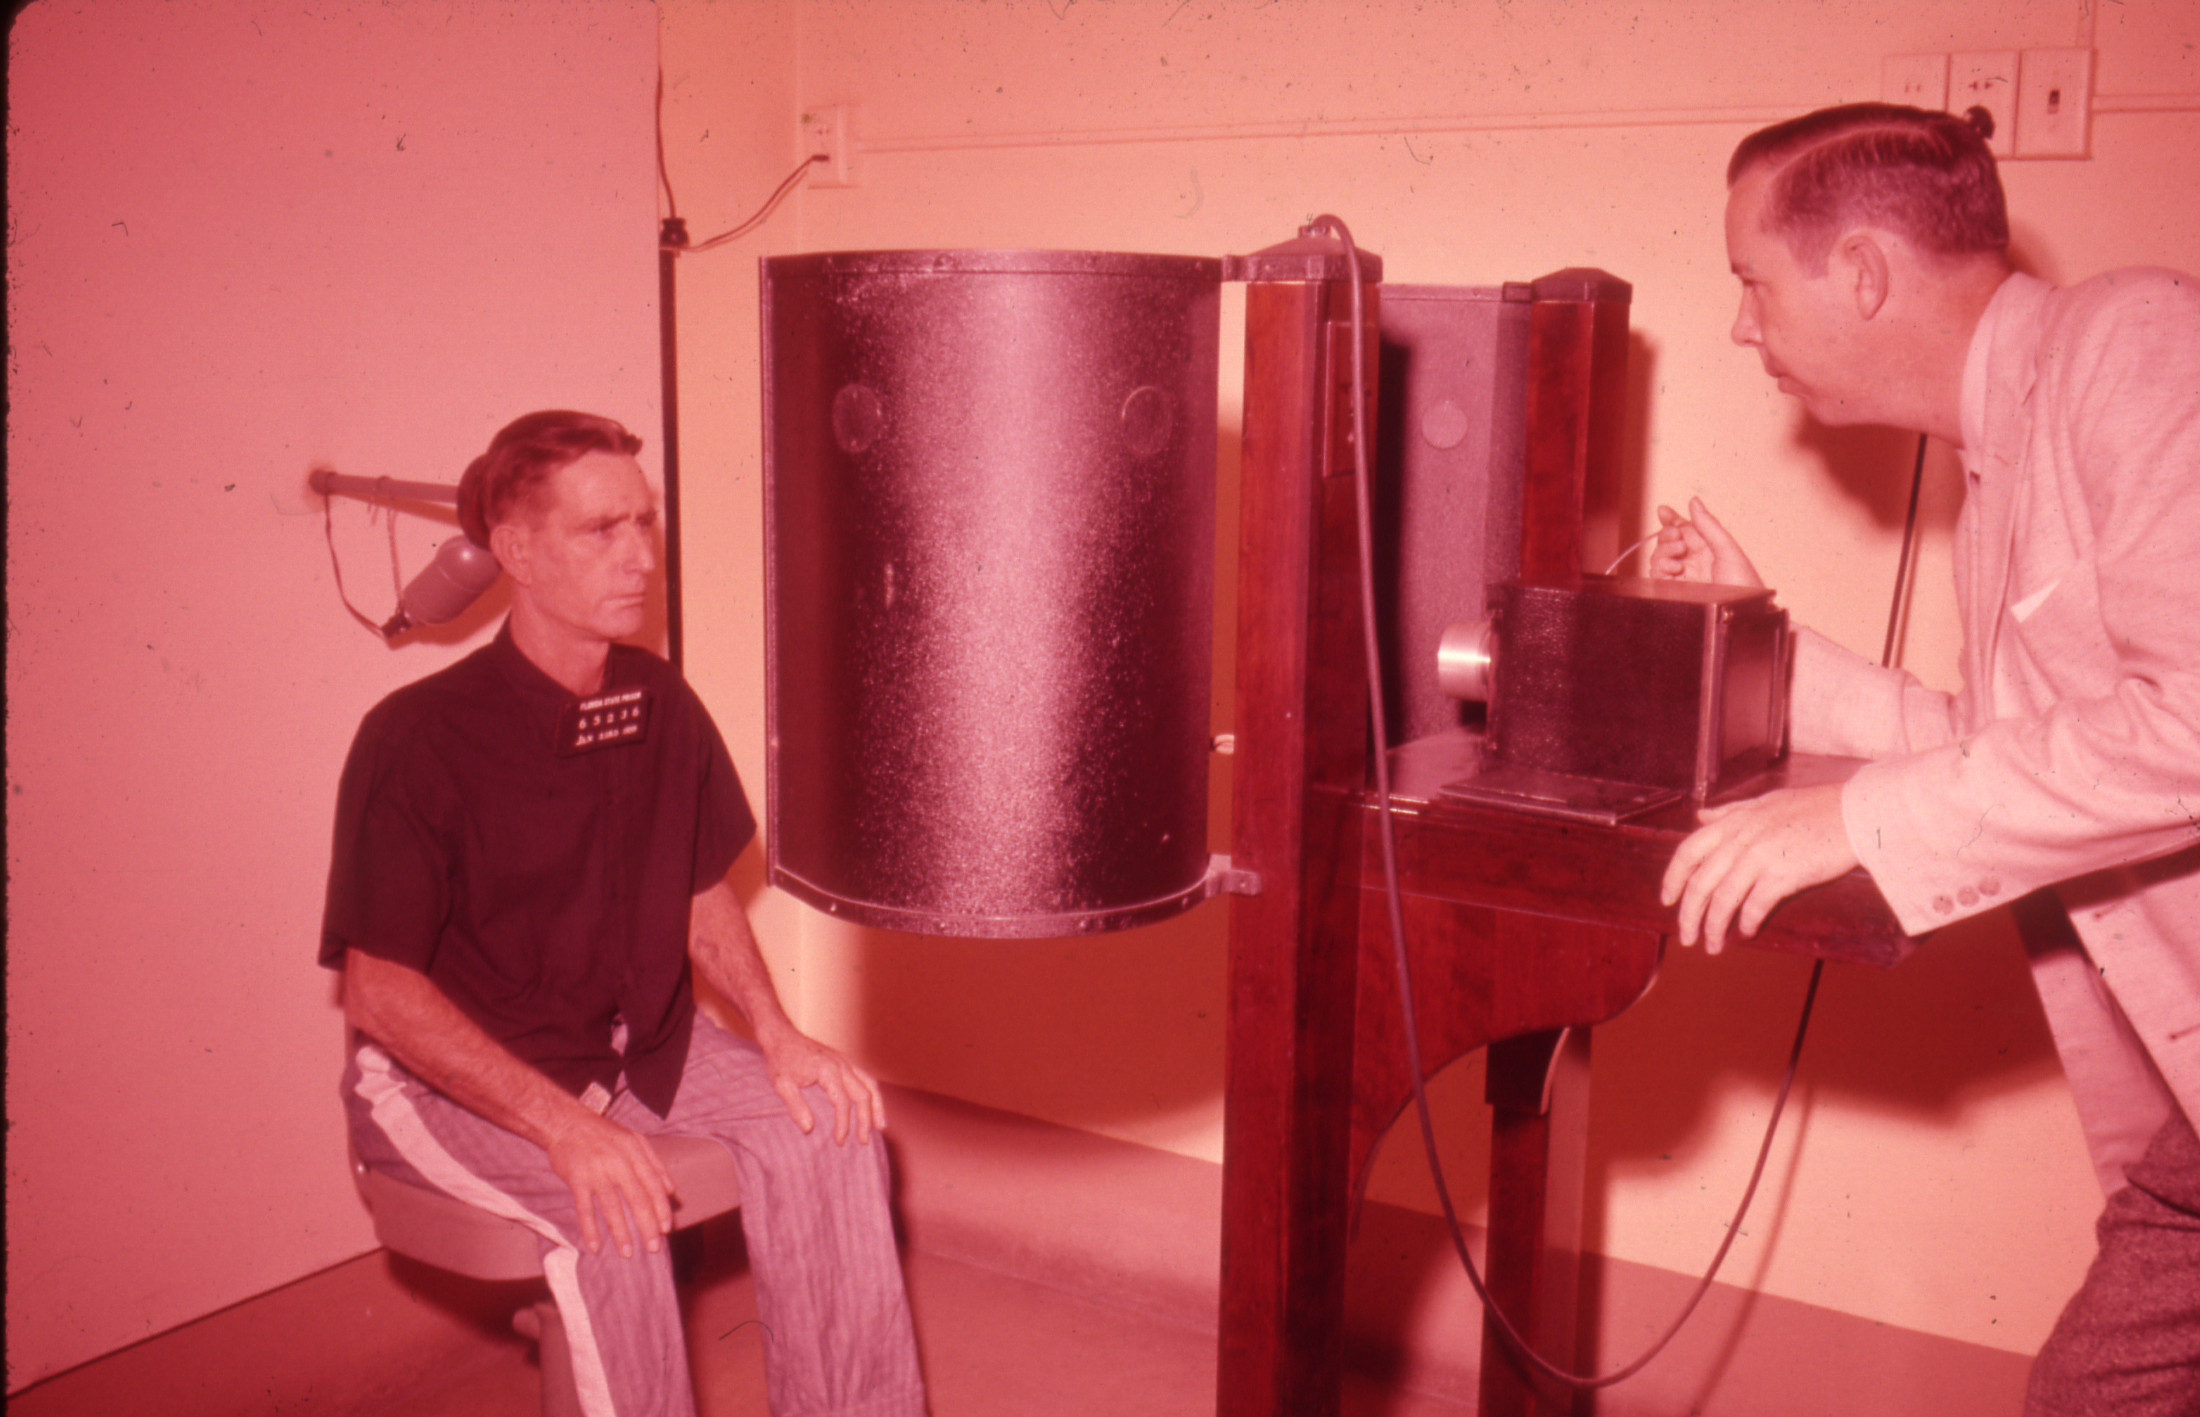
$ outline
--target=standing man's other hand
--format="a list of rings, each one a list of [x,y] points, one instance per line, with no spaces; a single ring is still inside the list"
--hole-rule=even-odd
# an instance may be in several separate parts
[[[1657,510],[1661,526],[1650,555],[1650,570],[1653,577],[1764,589],[1764,582],[1733,536],[1710,513],[1700,498],[1691,498],[1689,517],[1685,518],[1662,504]]]

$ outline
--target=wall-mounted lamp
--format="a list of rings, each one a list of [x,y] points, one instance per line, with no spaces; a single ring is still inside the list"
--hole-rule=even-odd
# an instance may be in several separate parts
[[[379,629],[385,639],[393,639],[413,628],[446,623],[461,614],[497,580],[502,570],[492,553],[461,534],[442,541],[433,560],[400,590],[396,612]],[[457,485],[354,476],[319,467],[309,474],[309,486],[324,497],[342,494],[378,501],[401,499],[456,504]]]

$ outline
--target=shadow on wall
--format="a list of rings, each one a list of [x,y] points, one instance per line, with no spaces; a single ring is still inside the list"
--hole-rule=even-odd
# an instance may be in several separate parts
[[[1648,451],[1651,445],[1658,350],[1639,330],[1631,330],[1625,385],[1625,409],[1616,489],[1603,511],[1616,522],[1617,552],[1622,552],[1657,525],[1648,495]],[[1617,570],[1623,574],[1643,574],[1647,568],[1647,548],[1623,558]],[[1598,564],[1584,569],[1603,571],[1608,567]]]
[[[1776,1152],[1792,1157],[1810,1110],[1824,1103],[1935,1127],[1953,1126],[1985,1099],[2025,1091],[2060,1073],[2022,950],[2003,912],[1997,912],[1939,930],[1905,963],[1889,970],[1829,963]],[[1588,1185],[1590,1196],[1606,1195],[1629,1179],[1685,1167],[1724,1098],[1769,1098],[1779,1086],[1811,968],[1804,958],[1743,950],[1710,959],[1697,950],[1669,949],[1660,982],[1643,1002],[1597,1033]],[[1585,1219],[1585,1244],[1602,1249],[1604,1217],[1595,1205]],[[1760,1223],[1775,1226],[1782,1199],[1769,1190],[1759,1196]],[[1730,1180],[1737,1200],[1746,1171]]]
[[[1823,477],[1866,511],[1877,528],[1898,532],[1905,522],[1918,442],[1916,433],[1882,426],[1830,427],[1797,410],[1791,413],[1795,420],[1793,443],[1821,463]],[[1955,504],[1934,497],[1920,502],[1920,533],[1944,533],[1953,526]],[[1936,466],[1929,460],[1927,477],[1935,476]]]
[[[1649,1376],[1599,1401],[1597,1411],[1731,1411],[1736,1393],[1804,1391],[1764,1371],[1794,1360],[1781,1349],[1798,1338],[1783,1326],[1811,1316],[1811,1306],[1757,1292],[1791,1222],[1806,1247],[1824,1228],[1823,1216],[1797,1211],[1796,1177],[1812,1170],[1813,1124],[1822,1112],[1876,1112],[1933,1127],[1954,1125],[1989,1098],[2036,1086],[2059,1073],[2020,947],[1998,912],[1936,932],[1916,955],[1894,970],[1829,964],[1771,1165],[1745,1228],[1758,1249],[1754,1265],[1729,1260],[1719,1276],[1723,1287]],[[1609,1208],[1615,1194],[1646,1177],[1684,1175],[1708,1188],[1722,1217],[1740,1199],[1749,1164],[1705,1166],[1700,1141],[1720,1112],[1747,1097],[1755,1129],[1780,1080],[1811,965],[1803,958],[1744,949],[1715,958],[1674,948],[1650,996],[1596,1033],[1582,1243],[1588,1257],[1610,1253]],[[1584,1278],[1579,1322],[1591,1341],[1581,1366],[1600,1372],[1637,1357],[1680,1309],[1702,1266],[1694,1260],[1671,1274],[1590,1258]],[[1402,1332],[1415,1316],[1438,1311],[1463,1287],[1454,1255],[1426,1225],[1405,1248],[1380,1227],[1355,1243],[1356,1291]],[[1488,1157],[1483,1055],[1475,1052],[1444,1069],[1429,1084],[1445,1175],[1461,1220],[1478,1225],[1486,1212]],[[1385,1138],[1373,1161],[1369,1197],[1432,1214],[1437,1209],[1419,1134],[1409,1111]],[[1918,1391],[1948,1378],[1935,1367],[1923,1373],[1880,1372],[1842,1378],[1889,1392]],[[1960,1356],[2002,1374],[2011,1365],[2021,1389],[2022,1359],[1965,1344]],[[1890,1353],[1937,1364],[1947,1352],[1897,1343]],[[1699,1236],[1706,1262],[1724,1231],[1712,1223]],[[1910,1410],[2002,1410],[1991,1400],[1958,1409],[1913,1403]]]
[[[953,1096],[1102,1133],[1148,1138],[1175,1131],[1195,1134],[1208,1126],[1221,1095],[1226,988],[1226,901],[1210,901],[1166,922],[1128,931],[1064,939],[1008,940],[925,937],[864,931],[855,967],[864,981],[863,1051],[886,1077]]]

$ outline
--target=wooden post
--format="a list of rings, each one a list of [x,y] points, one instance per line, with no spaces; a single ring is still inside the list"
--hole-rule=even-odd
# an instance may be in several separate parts
[[[1331,1417],[1339,1396],[1359,877],[1368,720],[1359,609],[1352,470],[1349,271],[1342,251],[1269,263],[1247,257],[1247,366],[1243,441],[1233,863],[1260,876],[1260,895],[1233,897],[1218,1411],[1228,1417]],[[1375,290],[1366,289],[1369,381],[1376,375]]]
[[[1618,532],[1611,503],[1618,485],[1624,421],[1631,285],[1598,269],[1569,268],[1533,281],[1525,413],[1526,432],[1520,577],[1533,582],[1568,583],[1584,569],[1601,570],[1618,553]]]

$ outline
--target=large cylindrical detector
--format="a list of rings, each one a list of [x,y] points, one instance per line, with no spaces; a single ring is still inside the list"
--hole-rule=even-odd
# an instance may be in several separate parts
[[[1179,911],[1205,896],[1220,261],[1098,252],[948,250],[810,254],[762,261],[768,671],[768,854],[773,880],[814,905],[868,924],[932,934],[1033,937],[1122,928]]]

